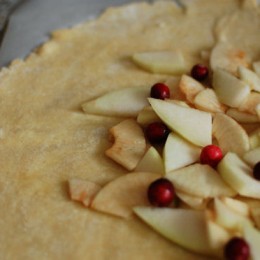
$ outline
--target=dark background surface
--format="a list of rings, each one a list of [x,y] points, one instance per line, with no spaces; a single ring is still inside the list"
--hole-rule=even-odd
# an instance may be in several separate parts
[[[0,49],[0,66],[7,66],[14,58],[23,58],[29,54],[34,48],[48,39],[50,32],[56,29],[67,27],[70,27],[76,24],[95,17],[107,7],[110,6],[120,5],[132,2],[140,2],[142,1],[119,0],[24,0],[14,11],[10,17],[6,33]]]

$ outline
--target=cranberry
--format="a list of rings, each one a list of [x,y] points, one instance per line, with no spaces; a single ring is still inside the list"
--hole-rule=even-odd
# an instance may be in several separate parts
[[[170,91],[168,86],[162,83],[157,83],[151,87],[150,95],[152,98],[161,99],[163,100],[169,98],[170,96]]]
[[[260,181],[260,161],[257,163],[256,163],[253,169],[253,174],[254,178]]]
[[[208,76],[208,74],[209,72],[207,67],[201,64],[198,64],[194,66],[193,67],[191,71],[191,76],[195,79],[199,81],[201,81],[205,80]]]
[[[249,245],[247,243],[243,238],[235,237],[234,237],[227,243],[224,249],[225,258],[228,260],[245,260],[249,259],[250,251]]]
[[[214,145],[208,145],[203,148],[200,155],[200,160],[201,164],[207,164],[213,167],[216,167],[217,165],[223,157],[222,151],[221,150],[218,146]]]
[[[146,135],[148,139],[151,143],[160,143],[166,141],[167,137],[168,137],[169,133],[170,132],[168,128],[164,123],[160,122],[155,122],[150,124],[149,124],[146,129]]]
[[[169,180],[164,178],[160,178],[150,184],[150,185],[147,192],[148,199],[152,205],[160,207],[166,207],[170,205],[173,201],[175,196],[175,190],[173,185]]]

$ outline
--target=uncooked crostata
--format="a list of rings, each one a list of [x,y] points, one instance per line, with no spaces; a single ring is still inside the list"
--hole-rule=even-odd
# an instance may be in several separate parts
[[[54,31],[50,40],[38,48],[24,60],[14,60],[8,68],[2,68],[0,75],[0,259],[98,259],[157,259],[197,260],[208,259],[259,259],[260,225],[260,57],[260,15],[258,5],[252,0],[183,0],[179,6],[174,1],[162,1],[133,3],[125,6],[108,8],[99,18],[68,29]]]

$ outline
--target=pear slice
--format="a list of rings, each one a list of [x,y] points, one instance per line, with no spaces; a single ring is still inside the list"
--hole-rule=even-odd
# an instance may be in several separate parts
[[[250,210],[248,204],[240,200],[228,197],[221,197],[220,200],[228,207],[232,210],[241,215],[245,217],[249,217],[250,213]]]
[[[252,177],[252,168],[248,166],[245,162],[240,159],[237,154],[228,152],[223,158],[218,165],[218,171],[225,182],[231,187],[235,190],[241,195],[253,198],[260,199],[260,182],[256,180]]]
[[[239,66],[238,69],[238,74],[239,78],[249,85],[251,89],[256,91],[260,92],[260,79],[257,74],[247,68],[243,67],[244,66]]]
[[[91,207],[92,209],[123,218],[127,218],[131,217],[133,213],[132,208],[139,205],[148,206],[150,204],[147,198],[147,190],[150,184],[157,179],[161,177],[161,175],[152,173],[144,172],[136,172],[127,174],[113,180],[107,184],[101,189],[92,202]]]
[[[226,71],[221,69],[216,69],[213,74],[213,80],[212,84],[219,99],[221,103],[222,103],[231,107],[238,107],[243,103],[250,93],[250,87],[244,82],[240,80],[233,75]]]
[[[138,114],[137,119],[138,124],[145,127],[151,123],[161,121],[160,119],[154,111],[151,106],[147,106],[141,110]]]
[[[215,219],[216,223],[217,223],[228,230],[229,230],[235,233],[238,232],[242,232],[243,228],[243,226],[248,225],[252,225],[252,223],[250,219],[249,218],[237,213],[237,212],[233,210],[222,202],[222,201],[216,198],[214,199]]]
[[[215,255],[215,249],[211,247],[209,239],[208,227],[207,222],[206,214],[202,211],[187,209],[156,208],[148,207],[135,207],[134,212],[146,223],[163,236],[183,247],[194,252],[203,254],[208,255]]]
[[[260,146],[260,128],[259,128],[255,130],[249,134],[249,137],[250,149],[253,149],[259,146]]]
[[[258,116],[258,117],[260,121],[260,103],[258,104],[257,104],[255,108],[257,116]]]
[[[171,130],[175,131],[183,137],[196,145],[201,146],[205,146],[212,143],[212,117],[210,113],[191,108],[184,107],[176,104],[157,99],[149,98],[149,101],[154,110],[164,123],[168,125]]]
[[[134,62],[142,68],[149,71],[153,73],[158,73],[167,74],[178,75],[183,73],[187,71],[187,70],[184,58],[181,52],[179,51],[159,51],[157,52],[149,52],[135,53],[132,58]]]
[[[208,200],[203,198],[194,196],[184,192],[177,190],[176,189],[176,193],[179,199],[187,205],[193,209],[202,210],[206,208],[208,201]]]
[[[220,68],[224,69],[233,74],[236,74],[238,66],[242,66],[247,67],[249,66],[249,59],[246,55],[244,51],[240,50],[229,44],[225,41],[219,41],[214,47],[211,52],[210,59],[210,66],[213,71],[214,71]]]
[[[146,150],[146,142],[143,131],[134,119],[128,119],[121,122],[117,125],[111,128],[110,132],[114,139],[114,143],[105,153],[108,157],[124,167],[129,170],[133,170],[137,165],[140,160],[143,156]]]
[[[219,175],[213,168],[208,165],[203,165],[198,163],[167,173],[166,177],[173,182],[176,189],[181,191],[198,197],[205,198],[213,198],[219,196],[233,196],[237,193],[225,183]]]
[[[156,149],[152,146],[147,150],[147,151],[143,157],[139,162],[135,169],[135,171],[144,172],[150,172],[157,173],[163,175],[165,171],[164,168],[164,166],[162,158]]]
[[[244,228],[243,233],[245,239],[249,245],[250,249],[250,256],[252,260],[258,260],[260,255],[260,246],[259,248],[260,242],[260,233],[257,229],[250,225],[246,225]]]
[[[203,50],[200,52],[200,56],[204,61],[208,62],[210,58],[210,51],[208,50]]]
[[[182,92],[185,96],[187,101],[192,104],[194,103],[194,99],[197,94],[203,90],[205,90],[205,87],[199,82],[191,77],[187,75],[182,75],[179,85],[179,87]]]
[[[216,253],[216,257],[217,256],[222,259],[224,251],[224,247],[231,238],[232,234],[220,225],[215,222],[216,221],[209,220],[207,223],[209,237],[210,247],[214,249]]]
[[[166,173],[171,172],[169,171],[175,170],[193,163],[199,161],[200,154],[201,150],[201,148],[195,145],[184,139],[180,136],[179,135],[174,133],[170,133],[166,141],[163,152],[163,156],[165,168]]]
[[[260,103],[260,93],[255,92],[251,92],[241,105],[238,108],[240,111],[249,113],[255,115],[257,115],[257,108]]]
[[[257,228],[260,229],[260,208],[258,207],[256,208],[251,208],[251,212],[252,218]]]
[[[248,134],[250,135],[251,134],[259,128],[259,123],[250,123],[252,124],[244,123],[240,123],[240,124],[247,133]]]
[[[260,77],[260,61],[255,61],[257,62],[253,62],[252,66],[255,73]]]
[[[253,220],[257,228],[260,229],[260,200],[256,199],[246,198],[247,197],[242,197],[243,202],[247,204],[250,210],[250,213]]]
[[[222,113],[217,113],[214,118],[213,123],[213,135],[217,140],[221,149],[222,149],[223,153],[227,153],[228,151],[237,153],[238,154],[243,154],[247,151],[249,150],[249,138],[246,132],[235,120],[228,116]]]
[[[82,104],[82,108],[85,113],[100,115],[110,116],[129,117],[135,117],[139,112],[143,108],[148,105],[147,99],[150,95],[150,87],[144,86],[146,87],[134,87],[117,90],[111,91],[93,100],[88,101]]]
[[[186,101],[173,99],[168,99],[164,101],[172,103],[174,103],[174,104],[188,108],[192,107],[185,102]]]
[[[84,180],[76,178],[73,178],[68,181],[69,185],[69,191],[71,199],[73,200],[82,202],[84,206],[88,207],[89,206],[96,195],[100,190],[101,188],[101,186],[96,183],[89,181]]]
[[[204,90],[203,90],[197,94],[195,98],[194,99],[194,103],[195,107],[201,110],[213,113],[221,112],[225,112],[227,109],[227,107],[225,105],[221,104],[214,90],[209,88],[208,88]]]
[[[243,155],[243,159],[251,166],[254,167],[254,165],[260,161],[260,147],[257,147],[255,148],[251,150],[250,150]]]
[[[231,108],[226,111],[226,114],[234,119],[239,123],[255,123],[260,122],[260,120],[257,115],[255,115],[248,113],[242,112],[235,108]]]
[[[186,100],[184,93],[180,90],[179,85],[181,77],[169,77],[165,82],[165,84],[169,87],[170,91],[170,99],[181,100]]]

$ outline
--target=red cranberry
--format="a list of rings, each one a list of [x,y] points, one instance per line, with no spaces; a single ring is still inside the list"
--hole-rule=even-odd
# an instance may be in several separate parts
[[[260,181],[260,161],[257,163],[256,163],[253,169],[253,175],[255,179]]]
[[[163,100],[169,98],[170,96],[170,91],[168,86],[163,83],[157,83],[151,87],[150,95],[152,98],[161,99]]]
[[[224,249],[225,258],[228,260],[245,260],[249,259],[250,251],[249,245],[247,243],[243,238],[235,237],[234,237],[227,243]]]
[[[148,189],[147,196],[148,194],[148,199],[152,205],[160,207],[166,207],[170,205],[173,201],[175,196],[175,190],[173,185],[169,180],[164,178],[161,178],[151,183]]]
[[[222,151],[221,150],[218,146],[214,145],[208,145],[203,148],[200,155],[200,160],[201,164],[207,164],[213,167],[216,167],[217,165],[223,157]]]
[[[201,64],[198,64],[194,66],[193,67],[191,71],[191,76],[195,79],[199,81],[201,81],[205,80],[208,76],[208,74],[209,72],[207,67]]]
[[[155,122],[150,124],[149,124],[146,129],[146,135],[148,139],[151,143],[160,143],[166,141],[167,137],[168,137],[169,133],[170,132],[168,128],[164,123],[160,122]]]

